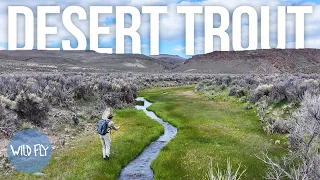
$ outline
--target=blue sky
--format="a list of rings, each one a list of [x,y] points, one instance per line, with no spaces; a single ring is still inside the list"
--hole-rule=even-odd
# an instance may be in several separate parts
[[[46,1],[36,0],[31,1],[19,0],[2,0],[0,3],[0,20],[3,24],[0,28],[0,49],[7,49],[7,9],[8,5],[21,5],[30,7],[35,13],[37,5],[60,5],[62,10],[68,6],[73,5],[77,5],[83,7],[89,15],[89,6],[94,5],[110,5],[114,6],[121,5],[135,6],[139,9],[144,5],[168,5],[168,15],[161,15],[160,28],[160,54],[175,54],[186,57],[185,52],[185,34],[184,15],[180,15],[176,13],[176,6],[181,5],[201,6],[214,5],[218,5],[226,7],[232,16],[233,9],[241,5],[247,5],[255,8],[259,12],[261,6],[266,5],[271,6],[271,24],[276,24],[277,6],[282,5],[310,5],[314,6],[314,13],[306,17],[305,34],[305,46],[308,48],[320,48],[320,0],[258,0],[254,1],[250,0],[226,0],[222,1],[214,0],[141,0],[70,0],[50,0]],[[51,15],[48,19],[49,25],[58,26],[58,34],[48,36],[48,47],[61,47],[61,40],[68,39],[72,40],[72,46],[77,46],[77,42],[74,38],[64,27],[61,20],[61,15]],[[114,15],[106,15],[99,19],[101,26],[110,26],[111,34],[107,36],[101,36],[99,43],[99,47],[111,47],[115,49],[115,19]],[[196,15],[195,46],[196,54],[200,54],[204,53],[203,46],[204,41],[203,28],[204,24],[202,15]],[[142,15],[142,24],[139,32],[142,39],[142,53],[148,55],[149,53],[149,35],[150,27],[148,15]],[[293,17],[288,17],[287,22],[288,26],[287,35],[287,48],[293,48],[295,42]],[[89,31],[89,21],[80,21],[74,18],[74,23],[82,30],[87,37],[87,41],[90,42]],[[271,27],[270,37],[271,37],[270,43],[275,47],[277,40],[277,27]],[[248,25],[243,23],[244,30],[243,35],[243,46],[248,45],[248,32],[245,31]],[[131,53],[131,42],[130,38],[126,38],[126,53]],[[23,32],[18,32],[18,43],[23,44],[24,37]],[[217,39],[215,45],[215,50],[219,50],[219,39]],[[24,28],[24,23],[19,23],[18,27],[20,30]],[[228,31],[231,37],[232,26]],[[130,18],[128,16],[125,21],[130,22]]]

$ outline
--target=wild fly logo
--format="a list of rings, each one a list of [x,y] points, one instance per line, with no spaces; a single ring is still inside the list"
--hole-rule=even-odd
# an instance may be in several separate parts
[[[39,172],[45,168],[49,162],[51,158],[52,152],[52,147],[50,142],[47,136],[38,131],[34,130],[25,130],[20,132],[13,136],[8,145],[8,157],[12,165],[18,170],[25,173],[34,173]]]
[[[33,148],[28,145],[22,145],[17,148],[17,150],[11,145],[10,147],[14,156],[24,156],[28,157],[29,156],[33,156],[38,157],[36,156],[46,157],[47,155],[47,150],[50,148],[47,146],[45,146],[41,144],[35,144],[33,147]]]

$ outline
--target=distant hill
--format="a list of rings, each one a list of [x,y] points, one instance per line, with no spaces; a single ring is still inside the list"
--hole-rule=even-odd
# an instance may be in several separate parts
[[[120,55],[114,54],[102,54],[91,51],[43,51],[33,50],[31,51],[0,51],[0,71],[38,71],[71,72],[142,72],[166,72],[172,69],[172,64],[167,62],[161,61],[144,55],[134,54],[124,54]]]
[[[159,54],[161,55],[151,56],[150,57],[164,61],[176,64],[180,64],[184,62],[185,62],[186,59],[181,57],[177,55]]]
[[[160,55],[155,56],[151,56],[149,57],[154,58],[165,63],[167,63],[171,64],[171,68],[173,69],[176,68],[186,61],[187,60],[177,55],[160,54]]]
[[[271,49],[269,50],[241,51],[220,52],[218,51],[207,54],[193,56],[193,57],[185,61],[184,64],[178,67],[173,71],[177,72],[185,72],[208,73],[244,74],[245,73],[286,73],[284,72],[293,73],[299,72],[304,73],[320,73],[320,49]]]
[[[99,73],[114,72],[171,73],[181,73],[185,72],[190,73],[208,73],[231,74],[237,74],[260,73],[266,74],[275,73],[320,73],[320,49],[287,49],[283,50],[277,49],[271,49],[269,50],[241,51],[219,52],[218,51],[207,54],[197,55],[187,60],[175,55],[170,55],[148,56],[136,54],[125,54],[121,55],[113,54],[102,54],[91,51],[40,51],[36,50],[26,51],[0,51],[0,73],[25,71],[40,72],[86,72]]]

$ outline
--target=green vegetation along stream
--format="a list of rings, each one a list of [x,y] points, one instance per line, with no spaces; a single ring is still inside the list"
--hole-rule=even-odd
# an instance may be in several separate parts
[[[219,164],[220,169],[225,169],[227,160],[229,157],[234,168],[236,168],[240,162],[242,167],[247,169],[243,179],[262,179],[265,173],[266,167],[256,156],[263,150],[267,150],[271,156],[280,157],[281,154],[285,152],[285,144],[275,145],[275,140],[281,140],[281,142],[285,142],[284,136],[274,135],[270,136],[265,133],[254,110],[243,110],[243,104],[230,101],[216,100],[209,100],[202,95],[195,93],[193,87],[182,88],[163,88],[147,89],[138,94],[144,97],[149,101],[154,103],[148,109],[164,120],[172,124],[178,128],[178,135],[164,147],[157,158],[153,161],[152,166],[156,179],[205,179],[208,169],[209,164],[211,157],[214,165]]]
[[[40,176],[29,175],[17,172],[10,177],[0,177],[0,179],[71,179],[83,179],[108,180],[117,179],[120,174],[122,168],[126,165],[142,152],[144,148],[159,137],[163,133],[164,129],[159,123],[152,120],[145,115],[144,112],[131,109],[117,110],[114,119],[116,124],[121,126],[120,130],[116,132],[112,132],[111,153],[109,161],[103,161],[102,156],[101,143],[99,137],[94,130],[89,132],[82,133],[64,149],[55,150],[52,158],[49,164],[43,171],[44,175]],[[96,123],[91,125],[95,127]]]
[[[151,167],[154,172],[154,179],[185,179],[205,179],[211,158],[214,166],[218,163],[220,168],[224,171],[228,157],[235,169],[240,162],[243,169],[247,169],[242,179],[262,179],[267,166],[255,157],[263,150],[267,150],[272,157],[279,157],[286,151],[285,136],[265,134],[254,110],[243,110],[243,104],[221,99],[209,100],[204,96],[193,91],[194,87],[180,87],[178,88],[158,88],[146,89],[140,92],[139,96],[145,97],[149,101],[153,103],[148,109],[164,120],[177,127],[178,133],[161,151],[157,158],[152,162]],[[144,112],[130,109],[116,111],[115,122],[121,126],[121,130],[112,134],[111,157],[110,161],[103,161],[101,157],[101,145],[98,136],[95,132],[88,132],[81,134],[66,148],[54,151],[54,156],[42,176],[25,175],[17,172],[8,179],[118,179],[121,169],[141,153],[150,143],[158,138],[165,131],[161,125],[147,117]],[[275,145],[275,140],[282,140],[280,145]]]

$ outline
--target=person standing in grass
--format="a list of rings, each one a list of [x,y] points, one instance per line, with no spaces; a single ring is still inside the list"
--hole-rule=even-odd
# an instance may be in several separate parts
[[[109,160],[110,156],[111,135],[111,131],[112,129],[118,131],[120,128],[120,126],[116,127],[113,121],[113,115],[110,108],[107,108],[105,112],[103,113],[102,120],[99,121],[98,130],[97,130],[99,134],[100,134],[100,138],[102,145],[103,159],[105,160]],[[99,128],[106,129],[101,131],[103,132],[99,132],[100,131]],[[100,124],[105,124],[101,126]]]

